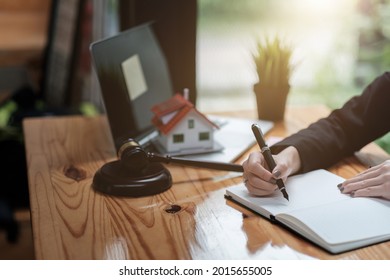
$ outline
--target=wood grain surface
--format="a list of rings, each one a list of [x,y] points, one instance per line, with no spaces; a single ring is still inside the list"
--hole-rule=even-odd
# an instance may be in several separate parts
[[[168,191],[154,196],[136,198],[114,197],[95,192],[92,187],[92,181],[95,171],[105,163],[117,159],[105,116],[91,118],[76,116],[66,117],[37,118],[24,120],[24,130],[26,144],[34,244],[36,259],[254,259],[263,258],[265,249],[270,245],[279,247],[287,246],[298,253],[321,259],[390,259],[390,241],[338,255],[332,255],[289,231],[229,201],[224,198],[225,188],[242,181],[241,174],[172,165],[167,166],[172,175],[174,184]],[[329,113],[328,108],[321,106],[312,107],[293,107],[289,108],[284,122],[277,123],[267,136],[283,137],[294,132]],[[346,178],[350,177],[366,168],[356,157],[348,158],[332,167],[331,171]],[[389,156],[374,144],[370,144],[361,152],[375,158]],[[250,111],[243,114],[250,117],[254,116]],[[236,161],[243,161],[248,153]]]

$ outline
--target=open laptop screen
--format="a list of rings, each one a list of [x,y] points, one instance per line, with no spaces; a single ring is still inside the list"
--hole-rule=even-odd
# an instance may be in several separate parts
[[[150,110],[153,105],[161,102],[171,97],[173,93],[167,65],[165,58],[151,29],[151,25],[148,23],[120,33],[112,37],[95,42],[91,44],[90,48],[93,61],[100,85],[103,99],[111,131],[117,149],[122,141],[128,138],[136,139],[149,132],[154,129],[151,122],[152,114]]]

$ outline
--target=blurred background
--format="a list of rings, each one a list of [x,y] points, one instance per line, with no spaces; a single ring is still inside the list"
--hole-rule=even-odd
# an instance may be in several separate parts
[[[386,37],[373,38],[383,33],[382,18],[382,8],[379,1],[345,0],[325,0],[313,1],[307,0],[277,1],[246,0],[237,2],[233,0],[200,0],[198,30],[198,56],[197,65],[199,100],[203,97],[222,95],[226,98],[230,94],[248,102],[244,107],[253,108],[252,87],[257,78],[250,54],[256,39],[265,35],[279,34],[294,49],[293,58],[296,64],[291,83],[293,92],[289,101],[296,104],[318,102],[324,102],[333,106],[345,99],[372,77],[379,73],[382,67],[379,52],[384,52]],[[374,45],[376,49],[371,59],[363,62],[364,52],[371,51]],[[364,2],[369,10],[366,15],[359,8]],[[371,36],[372,42],[359,41],[365,36]],[[202,106],[208,106],[200,102]]]
[[[251,57],[257,38],[278,35],[293,48],[294,71],[291,80],[291,89],[287,102],[294,106],[314,104],[324,104],[332,109],[340,107],[350,97],[361,93],[366,85],[390,68],[390,0],[226,0],[20,0],[0,0],[0,145],[3,161],[0,168],[4,186],[13,186],[0,189],[0,258],[33,258],[31,230],[28,212],[28,190],[21,123],[25,117],[78,114],[93,115],[104,113],[98,81],[92,67],[89,52],[90,43],[116,34],[121,31],[146,22],[151,21],[168,63],[174,90],[179,91],[189,87],[191,101],[203,112],[224,112],[242,110],[257,110],[252,86],[257,82],[256,70]],[[376,142],[390,153],[390,133]]]
[[[291,91],[288,98],[288,104],[300,105],[322,103],[333,109],[339,107],[352,96],[359,94],[376,77],[390,69],[390,0],[292,0],[288,1],[278,0],[271,1],[261,0],[198,0],[197,74],[198,108],[207,111],[222,111],[238,109],[255,109],[256,103],[252,88],[257,79],[255,68],[251,56],[256,40],[266,35],[272,36],[279,35],[294,48],[293,57],[294,70],[291,81]],[[389,134],[376,142],[390,152],[390,137]]]

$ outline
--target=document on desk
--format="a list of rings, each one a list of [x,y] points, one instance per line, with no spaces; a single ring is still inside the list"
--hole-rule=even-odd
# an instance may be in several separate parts
[[[258,197],[250,195],[243,184],[236,185],[226,189],[226,197],[242,205],[267,218],[283,225],[332,253],[339,253],[385,241],[390,239],[390,201],[377,198],[353,198],[340,192],[336,185],[346,180],[325,170],[316,170],[307,173],[290,177],[286,182],[286,187],[290,197],[290,201],[285,200],[280,192],[275,192],[272,196]]]

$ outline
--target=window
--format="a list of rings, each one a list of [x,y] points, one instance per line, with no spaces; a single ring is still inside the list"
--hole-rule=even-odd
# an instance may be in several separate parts
[[[188,127],[189,129],[193,129],[195,125],[194,119],[189,119],[188,122]]]
[[[210,135],[209,132],[200,132],[199,135],[199,141],[205,141],[210,139]]]
[[[173,143],[183,143],[184,141],[184,134],[174,134],[173,137]]]

